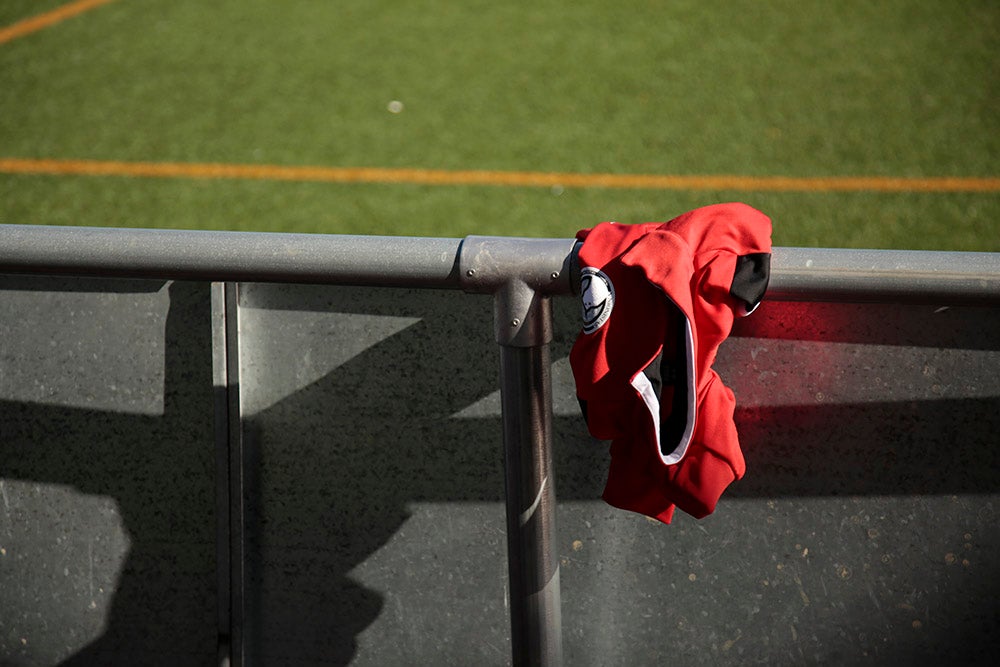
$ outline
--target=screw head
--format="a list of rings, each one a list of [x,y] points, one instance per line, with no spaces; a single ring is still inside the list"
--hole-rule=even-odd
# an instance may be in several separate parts
[[[512,327],[516,327],[520,325],[520,321],[518,318],[514,318],[513,320],[512,318],[511,325]]]
[[[474,276],[476,272],[475,269],[474,269],[471,268],[466,271],[466,275],[469,277],[470,277]]]
[[[550,276],[552,280],[556,280],[559,276],[559,272],[552,272]]]

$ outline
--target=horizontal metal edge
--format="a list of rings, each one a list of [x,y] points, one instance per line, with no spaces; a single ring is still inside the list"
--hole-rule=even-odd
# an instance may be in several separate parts
[[[224,281],[284,282],[442,288],[459,289],[457,265],[461,239],[213,231],[56,227],[0,224],[0,272],[42,274]]]
[[[529,288],[553,295],[569,293],[576,277],[574,241],[567,239],[525,239],[498,237],[441,238],[145,229],[0,225],[0,273],[67,275],[223,281],[285,282],[461,289],[473,292],[492,292],[509,279],[523,280]],[[1000,304],[1000,253],[774,247],[768,300],[890,302],[914,302],[952,304]]]
[[[1000,304],[1000,253],[943,251],[871,250],[821,248],[773,248],[771,279],[766,298],[770,300],[821,301],[890,302],[957,304]]]

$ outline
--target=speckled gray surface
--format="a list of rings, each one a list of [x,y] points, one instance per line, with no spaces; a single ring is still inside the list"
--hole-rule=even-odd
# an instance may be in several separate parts
[[[747,664],[987,664],[998,629],[1000,538],[996,515],[1000,476],[1000,311],[970,308],[764,303],[722,347],[716,368],[737,394],[737,416],[749,474],[726,494],[714,515],[698,522],[680,514],[669,527],[608,507],[599,499],[607,466],[606,445],[589,438],[574,399],[567,355],[578,325],[572,299],[556,301],[552,346],[563,639],[566,665]],[[497,359],[488,297],[395,290],[244,285],[241,314],[241,375],[248,455],[250,664],[309,665],[507,664],[509,651]],[[0,294],[3,370],[17,367],[17,386],[0,383],[5,519],[0,534],[0,603],[0,663],[54,665],[70,644],[125,663],[146,648],[160,648],[179,665],[214,661],[214,552],[210,347],[207,286],[156,285],[99,298],[88,290],[52,293],[7,286]],[[47,398],[24,383],[57,384],[64,368],[79,368],[80,378],[99,376],[82,351],[68,362],[24,368],[23,360],[43,357],[68,301],[74,313],[96,308],[92,328],[133,326],[137,332],[101,372],[136,398],[125,400],[66,380],[62,399]],[[52,645],[26,661],[19,628],[47,626]],[[12,570],[8,545],[36,545]],[[38,326],[15,324],[25,308],[37,313]],[[107,622],[95,622],[91,600],[107,612]],[[81,574],[92,552],[96,571]]]
[[[669,527],[607,507],[599,499],[607,463],[605,446],[590,439],[578,414],[566,356],[575,334],[575,305],[567,299],[556,303],[556,339],[552,342],[565,663],[574,665],[855,663],[912,664],[944,657],[980,661],[996,627],[997,541],[993,509],[998,481],[994,448],[998,426],[1000,317],[973,309],[766,303],[723,348],[717,367],[741,397],[739,416],[750,475],[727,494],[716,515],[700,522],[681,516]],[[246,350],[267,347],[267,355],[246,354],[254,414],[248,420],[257,453],[260,495],[252,513],[259,557],[251,570],[258,595],[255,654],[266,662],[335,655],[354,664],[505,664],[508,654],[496,351],[489,337],[490,302],[457,294],[420,295],[403,291],[248,286],[241,325]],[[329,372],[288,394],[282,375],[303,358]]]
[[[177,283],[0,277],[0,650],[0,665],[106,664],[213,664],[216,654],[214,480],[208,286]]]

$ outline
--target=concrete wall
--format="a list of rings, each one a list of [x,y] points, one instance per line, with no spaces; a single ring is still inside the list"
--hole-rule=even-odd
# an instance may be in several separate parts
[[[591,439],[577,409],[567,357],[578,327],[575,301],[557,299],[552,347],[564,653],[567,665],[872,663],[879,664],[986,663],[997,629],[1000,538],[995,513],[1000,481],[1000,313],[997,309],[765,302],[722,348],[716,368],[737,394],[737,416],[749,474],[728,492],[714,515],[700,522],[680,514],[670,527],[607,506],[599,499],[607,467],[606,445]],[[510,651],[497,357],[489,298],[446,292],[244,284],[239,298],[240,384],[247,464],[247,657],[250,664],[508,664]],[[213,664],[216,659],[215,496],[210,298],[208,284],[4,278],[0,280],[0,455],[4,511],[0,531],[0,664]]]
[[[100,664],[212,664],[216,650],[215,605],[215,495],[209,293],[207,285],[134,281],[63,280],[0,278],[0,486],[0,665]]]

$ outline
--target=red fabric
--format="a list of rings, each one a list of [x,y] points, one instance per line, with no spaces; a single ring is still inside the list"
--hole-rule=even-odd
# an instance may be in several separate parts
[[[593,332],[580,334],[570,354],[578,396],[585,405],[588,426],[593,436],[611,441],[611,464],[603,497],[609,504],[670,523],[675,506],[700,519],[713,511],[725,487],[744,475],[745,465],[733,420],[735,398],[711,366],[736,317],[746,311],[746,305],[730,293],[738,256],[770,252],[771,222],[763,213],[743,204],[722,204],[696,209],[665,223],[627,225],[604,223],[576,235],[583,243],[579,253],[580,268],[601,270],[613,287],[614,298],[608,319]],[[690,383],[688,394],[695,397],[695,416],[690,443],[678,463],[664,464],[651,411],[631,382],[661,354],[668,355],[688,344],[677,323],[689,323],[693,347],[694,377],[677,380]],[[669,418],[671,388],[665,380],[659,410]]]

